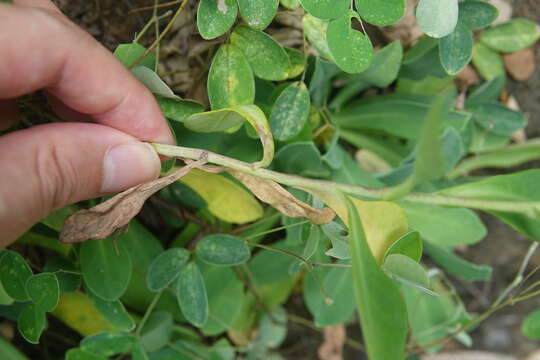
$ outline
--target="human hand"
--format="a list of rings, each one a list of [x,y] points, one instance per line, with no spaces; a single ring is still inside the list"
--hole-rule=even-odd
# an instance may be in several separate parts
[[[14,0],[15,4],[0,4],[0,130],[7,129],[16,122],[17,112],[15,98],[39,89],[45,89],[52,107],[61,118],[69,122],[41,125],[0,136],[0,248],[8,245],[51,211],[71,203],[121,190],[158,177],[160,166],[158,155],[151,147],[139,140],[173,144],[172,135],[151,93],[103,47],[88,34],[72,23],[48,0]]]

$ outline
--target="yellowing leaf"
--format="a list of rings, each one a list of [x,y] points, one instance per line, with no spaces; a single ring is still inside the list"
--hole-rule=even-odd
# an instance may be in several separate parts
[[[228,179],[220,175],[193,169],[190,173],[178,180],[187,185],[195,191],[206,201],[209,211],[218,218],[224,221],[237,224],[242,224],[254,221],[262,217],[263,213],[262,207],[252,195],[240,186]]]
[[[62,293],[58,304],[52,314],[62,322],[82,335],[87,336],[106,331],[117,330],[97,309],[90,298],[86,295],[77,291],[75,292],[68,292]]]
[[[367,241],[375,259],[380,265],[388,248],[404,235],[408,232],[408,220],[403,208],[399,205],[393,202],[387,201],[367,201],[349,197],[359,213]],[[336,192],[330,191],[324,192],[307,188],[302,190],[309,192],[320,199],[335,211],[345,224],[349,224],[346,206],[343,196]]]

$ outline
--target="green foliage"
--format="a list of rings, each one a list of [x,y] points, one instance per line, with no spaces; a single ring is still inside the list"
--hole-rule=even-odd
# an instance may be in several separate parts
[[[134,360],[201,359],[278,359],[291,321],[317,327],[361,324],[362,338],[348,339],[361,342],[370,360],[405,360],[408,350],[435,352],[451,337],[470,346],[469,330],[491,310],[520,301],[526,286],[516,286],[476,320],[468,314],[452,282],[455,277],[468,282],[491,280],[492,267],[470,262],[466,248],[485,239],[488,231],[476,211],[491,213],[533,241],[540,241],[540,173],[536,169],[493,176],[493,168],[509,169],[540,157],[539,140],[511,143],[527,124],[526,113],[510,108],[503,55],[532,46],[540,37],[537,24],[523,18],[491,26],[499,11],[486,1],[421,0],[414,14],[424,34],[416,43],[386,42],[364,23],[380,27],[396,23],[405,13],[405,0],[198,0],[194,18],[182,17],[174,24],[189,30],[187,69],[169,69],[157,64],[165,46],[142,47],[144,33],[154,25],[161,29],[167,15],[157,8],[150,21],[133,42],[119,45],[113,54],[152,92],[181,147],[153,144],[160,155],[191,161],[206,156],[209,163],[190,172],[154,196],[127,229],[104,240],[90,240],[81,244],[59,244],[57,240],[68,215],[98,203],[94,199],[54,211],[18,240],[17,248],[0,252],[0,301],[2,314],[15,321],[22,337],[34,345],[49,331],[47,317],[53,316],[83,336],[80,346],[64,351],[67,360],[101,360],[131,356]],[[534,311],[523,321],[522,332],[533,339],[540,338],[540,315]],[[176,74],[189,70],[194,87],[178,95]],[[0,358],[25,359],[0,337]],[[468,66],[482,77],[478,84],[464,84],[461,71]],[[298,317],[298,306],[307,308],[309,320]]]

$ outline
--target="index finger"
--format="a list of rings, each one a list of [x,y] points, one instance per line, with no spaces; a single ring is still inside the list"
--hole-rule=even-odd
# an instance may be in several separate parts
[[[173,143],[172,135],[152,94],[107,50],[88,34],[58,13],[45,9],[0,3],[0,43],[2,47],[2,55],[0,59],[0,99],[11,99],[39,89],[46,89],[71,109],[81,113],[90,115],[96,122],[116,128],[142,140],[166,143]]]

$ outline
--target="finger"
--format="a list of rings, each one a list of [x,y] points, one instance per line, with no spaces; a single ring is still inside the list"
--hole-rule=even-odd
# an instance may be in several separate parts
[[[0,132],[8,129],[12,126],[17,122],[18,109],[16,101],[12,100],[0,100]]]
[[[59,9],[52,2],[48,0],[14,0],[13,2],[18,5],[40,8],[52,11],[59,13],[61,13]]]
[[[99,124],[79,123],[57,123],[43,125],[11,133],[0,138],[0,164],[2,164],[2,175],[0,182],[0,247],[14,240],[36,222],[47,215],[52,210],[82,200],[96,197],[105,193],[122,190],[140,183],[152,180],[158,176],[160,168],[159,158],[151,146],[117,130]]]
[[[98,122],[119,129],[143,140],[170,143],[174,142],[165,119],[151,93],[103,47],[89,35],[63,17],[41,9],[0,3],[0,41],[2,45],[2,57],[0,57],[0,98],[13,98],[38,89],[46,88],[64,104],[75,111],[89,115]]]

